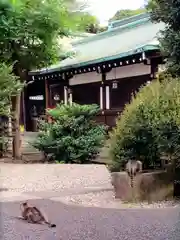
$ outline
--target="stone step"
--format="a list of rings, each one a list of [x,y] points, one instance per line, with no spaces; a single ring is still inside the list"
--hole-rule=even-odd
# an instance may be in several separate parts
[[[31,144],[36,138],[38,134],[39,133],[30,132],[26,132],[21,136],[22,144],[21,142],[22,153],[25,154],[29,154],[29,155],[34,153],[35,154],[41,154],[38,150],[31,145]],[[8,151],[12,152],[12,143],[10,142],[9,144]]]
[[[37,163],[44,160],[44,156],[43,153],[39,152],[34,153],[36,152],[29,152],[27,153],[23,152],[23,161],[28,163],[29,162],[35,162],[33,163],[37,162]]]
[[[22,146],[22,152],[28,154],[36,153],[36,154],[40,153],[37,149],[33,147],[31,143],[37,138],[38,133],[34,132],[25,132],[23,136],[22,137],[22,143],[21,148]]]
[[[41,163],[45,162],[44,155],[41,153],[33,153],[35,152],[27,153],[22,153],[22,159],[18,160],[14,160],[13,161],[12,156],[10,151],[5,157],[0,159],[0,164],[1,162],[6,163],[11,163],[22,164],[22,162],[25,163],[38,163],[43,162]]]

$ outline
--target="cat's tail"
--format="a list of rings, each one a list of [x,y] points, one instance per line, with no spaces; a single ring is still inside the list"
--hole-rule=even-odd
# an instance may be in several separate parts
[[[45,221],[46,224],[51,228],[57,227],[56,226],[56,224],[53,224],[47,221]]]

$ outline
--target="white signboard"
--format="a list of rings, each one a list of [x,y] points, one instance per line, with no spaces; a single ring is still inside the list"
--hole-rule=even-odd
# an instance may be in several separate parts
[[[44,96],[42,95],[38,95],[34,96],[29,96],[29,100],[44,100]]]

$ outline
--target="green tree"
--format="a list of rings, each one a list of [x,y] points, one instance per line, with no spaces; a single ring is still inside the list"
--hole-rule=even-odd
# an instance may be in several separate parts
[[[143,13],[147,12],[146,11],[146,9],[144,8],[139,8],[134,10],[128,9],[118,10],[115,14],[109,21],[110,22],[117,20],[122,20],[122,19],[137,15]]]
[[[165,23],[165,27],[164,31],[161,31],[161,35],[159,38],[161,48],[162,52],[167,58],[167,71],[168,71],[174,76],[180,76],[180,21],[180,1],[168,0],[170,1],[162,0],[150,0],[147,5],[147,9],[151,12],[152,20],[156,22],[163,22]],[[176,180],[174,186],[174,195],[179,197],[180,195],[180,161],[176,161],[175,166],[175,178]]]
[[[158,22],[163,22],[167,25],[166,26],[163,32],[162,30],[159,38],[160,44],[161,49],[163,54],[167,57],[168,63],[167,61],[167,66],[170,72],[174,74],[180,75],[180,21],[180,2],[178,1],[169,0],[169,1],[164,0],[158,1],[160,0],[150,0],[147,5],[147,9],[150,11],[151,15],[153,21]]]
[[[20,78],[22,83],[26,80],[28,71],[34,68],[39,68],[47,66],[59,60],[60,49],[58,43],[59,38],[67,35],[76,28],[74,18],[75,16],[68,8],[66,4],[73,1],[63,0],[45,0],[41,1],[37,0],[0,0],[0,61],[5,62],[13,66],[13,73]],[[12,109],[14,113],[14,120],[15,124],[19,129],[19,121],[20,101],[21,93],[12,98]],[[14,158],[21,158],[21,153],[19,145],[20,136],[20,132],[17,130],[14,138]]]
[[[80,12],[78,16],[77,21],[78,28],[80,31],[84,31],[90,33],[94,33],[94,34],[105,31],[108,29],[105,27],[101,27],[99,21],[96,16],[94,16],[87,12]]]
[[[17,92],[20,92],[22,88],[22,84],[20,82],[18,77],[13,74],[12,73],[12,67],[7,65],[3,63],[0,63],[0,116],[9,116],[10,114],[11,98],[13,96],[17,94]]]
[[[84,31],[85,30],[87,32],[92,33],[96,33],[97,31],[98,21],[96,17],[88,13],[84,12],[80,12],[78,15],[78,16],[77,20],[79,24],[78,28],[80,31]]]
[[[10,115],[11,101],[11,96],[13,96],[17,94],[17,92],[20,92],[22,88],[23,87],[18,78],[18,77],[13,74],[12,73],[12,67],[2,63],[0,63],[0,157],[2,157],[4,152],[6,149],[9,138],[7,134],[8,126],[6,125],[6,121]]]

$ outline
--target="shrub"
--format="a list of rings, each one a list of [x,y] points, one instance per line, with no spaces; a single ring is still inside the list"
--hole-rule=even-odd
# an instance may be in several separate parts
[[[9,131],[8,126],[8,120],[9,120],[7,116],[0,116],[0,158],[3,157],[6,152],[7,152],[8,148],[8,145],[10,138],[9,139],[8,129]]]
[[[47,155],[52,157],[50,158],[59,162],[72,163],[72,162],[79,163],[84,163],[94,158],[99,152],[99,148],[103,145],[105,136],[105,127],[97,124],[93,119],[99,110],[98,106],[94,105],[79,105],[74,103],[71,105],[67,105],[59,104],[55,109],[49,110],[48,109],[48,113],[54,122],[48,123],[43,120],[40,124],[40,132],[36,141],[33,145],[38,149]]]
[[[157,166],[160,163],[163,156],[168,160],[173,160],[179,157],[180,149],[180,79],[172,77],[168,75],[165,79],[159,77],[157,80],[153,80],[150,85],[143,86],[137,94],[132,97],[131,103],[126,105],[124,111],[121,116],[117,121],[117,125],[111,134],[111,146],[110,153],[113,161],[110,167],[112,171],[123,169],[124,166],[127,160],[133,158],[141,160],[145,169]]]
[[[17,95],[17,93],[21,90],[23,86],[20,82],[18,78],[18,77],[11,73],[13,72],[12,66],[7,65],[4,63],[0,62],[0,157],[4,156],[3,155],[7,150],[8,142],[10,139],[8,136],[8,131],[7,133],[8,127],[7,122],[10,115],[11,97]]]
[[[6,153],[8,149],[8,147],[9,139],[6,137],[0,137],[0,158],[4,156],[4,153]]]

